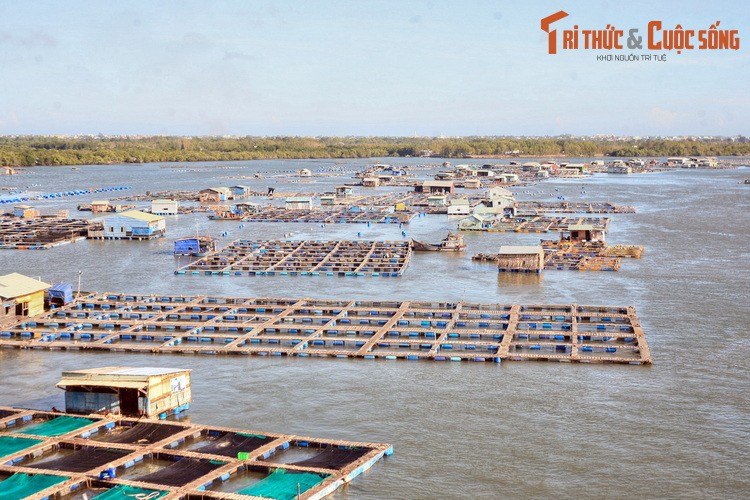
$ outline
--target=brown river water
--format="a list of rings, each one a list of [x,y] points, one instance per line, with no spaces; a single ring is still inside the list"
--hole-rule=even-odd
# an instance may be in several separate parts
[[[392,443],[396,452],[330,498],[448,498],[571,497],[748,498],[750,487],[750,187],[738,183],[750,175],[750,168],[708,171],[687,170],[627,176],[601,174],[587,179],[555,180],[513,189],[520,200],[604,201],[635,206],[639,213],[612,215],[608,242],[645,245],[647,251],[641,260],[625,260],[619,272],[545,271],[540,279],[501,275],[490,265],[471,262],[473,253],[492,251],[502,244],[530,244],[555,235],[492,233],[465,235],[469,247],[463,255],[416,254],[400,278],[178,276],[173,274],[172,239],[208,231],[222,240],[283,238],[288,232],[295,239],[370,239],[403,239],[398,225],[245,223],[209,221],[204,213],[167,218],[168,237],[148,242],[84,241],[45,251],[0,251],[0,273],[19,272],[54,282],[75,282],[80,269],[83,290],[141,293],[372,299],[636,305],[655,361],[652,366],[564,364],[539,362],[451,363],[308,358],[226,357],[0,350],[0,404],[45,409],[64,406],[62,391],[54,387],[62,370],[111,365],[151,365],[192,368],[194,401],[188,416],[192,421],[269,432],[284,432],[320,437]],[[128,185],[133,193],[171,189],[197,190],[208,186],[246,184],[260,191],[274,185],[278,192],[321,192],[352,178],[349,172],[340,177],[313,177],[312,183],[290,183],[282,177],[249,180],[238,176],[288,174],[304,167],[316,172],[350,171],[375,160],[325,161],[267,161],[186,164],[179,168],[139,165],[32,168],[21,176],[1,178],[0,184],[41,192]],[[404,228],[409,237],[436,242],[458,223],[442,215],[420,217]],[[103,194],[33,202],[42,209],[68,209],[76,217],[75,205],[108,196]],[[421,163],[406,159],[397,164]]]

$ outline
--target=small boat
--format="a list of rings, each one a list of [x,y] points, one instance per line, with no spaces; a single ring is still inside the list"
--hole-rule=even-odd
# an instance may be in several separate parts
[[[196,236],[177,239],[174,244],[174,255],[186,255],[196,257],[203,257],[216,250],[216,240],[209,236]]]
[[[458,252],[463,251],[466,247],[463,235],[455,233],[449,232],[446,238],[443,239],[440,243],[436,244],[425,243],[414,239],[411,240],[414,251],[453,251]]]

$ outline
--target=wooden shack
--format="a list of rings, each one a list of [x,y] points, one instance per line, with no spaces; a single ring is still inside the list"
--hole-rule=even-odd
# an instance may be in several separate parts
[[[576,224],[574,225],[569,225],[566,231],[564,231],[561,239],[576,242],[605,242],[605,230],[597,229],[592,225],[588,224]]]
[[[415,191],[430,194],[451,194],[455,193],[455,185],[453,181],[427,180],[429,181],[424,181],[421,185],[419,184],[415,186]]]
[[[110,202],[107,200],[95,200],[91,202],[91,209],[92,213],[104,213],[112,211],[110,207]]]
[[[544,268],[544,251],[542,246],[501,246],[497,256],[497,266],[499,272],[533,272],[540,273]]]
[[[364,177],[362,181],[362,185],[365,187],[379,187],[380,185],[380,179],[376,177]]]
[[[105,367],[66,371],[62,372],[62,380],[56,385],[65,391],[66,412],[81,414],[104,413],[121,414],[128,417],[165,418],[169,415],[179,413],[187,409],[192,399],[191,392],[190,370],[155,367],[111,367]]]
[[[0,301],[3,305],[3,315],[30,316],[35,316],[45,312],[45,291],[51,287],[51,285],[36,279],[17,273],[10,273],[0,277]]]
[[[156,199],[151,201],[151,213],[157,215],[178,215],[178,201],[170,199]]]
[[[33,218],[39,216],[39,212],[31,206],[27,205],[16,205],[13,209],[13,213],[15,217],[24,218]]]

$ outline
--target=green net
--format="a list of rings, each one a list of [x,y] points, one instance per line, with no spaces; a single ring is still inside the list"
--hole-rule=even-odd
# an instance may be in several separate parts
[[[61,416],[41,423],[27,427],[23,427],[13,432],[43,436],[59,436],[93,423],[93,421],[85,418],[65,416]]]
[[[276,471],[257,483],[249,487],[238,491],[239,494],[249,495],[263,497],[278,500],[294,500],[297,496],[298,492],[301,494],[320,483],[329,476],[324,474],[304,473],[292,473],[282,469],[277,469]]]
[[[131,500],[135,499],[142,500],[155,500],[166,496],[169,492],[148,489],[122,485],[118,485],[113,488],[106,491],[94,497],[95,500]]]
[[[43,442],[42,440],[18,437],[0,436],[0,458],[11,455],[19,451]]]
[[[4,500],[20,500],[39,492],[51,486],[65,481],[69,479],[68,477],[45,475],[41,474],[33,475],[29,475],[21,473],[17,473],[0,482],[0,497]]]

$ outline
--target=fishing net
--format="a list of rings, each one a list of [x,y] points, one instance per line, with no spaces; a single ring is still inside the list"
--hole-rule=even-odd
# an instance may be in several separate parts
[[[332,469],[339,469],[355,461],[363,456],[371,450],[365,448],[327,448],[319,454],[304,460],[296,462],[292,462],[293,465],[309,467]]]
[[[247,495],[256,496],[278,500],[294,500],[298,495],[303,493],[325,480],[329,476],[321,474],[288,472],[283,469],[278,469],[258,483],[238,491],[237,493]]]
[[[236,457],[239,453],[246,452],[250,452],[266,444],[272,440],[265,436],[237,433],[228,433],[208,444],[199,448],[192,450],[197,452],[213,454],[232,457]]]
[[[40,469],[54,470],[70,472],[85,472],[100,468],[114,461],[123,457],[127,452],[116,451],[106,449],[89,448],[78,450],[70,454],[62,456],[56,459],[25,465],[28,467]]]
[[[35,475],[29,475],[21,473],[17,473],[0,482],[0,497],[4,500],[20,500],[35,494],[54,485],[55,485],[70,479],[69,477],[45,475],[41,474]]]
[[[119,433],[116,433],[110,436],[106,436],[101,440],[112,443],[126,443],[153,444],[186,429],[179,426],[165,424],[140,422]]]
[[[94,422],[92,420],[84,418],[67,416],[60,416],[45,422],[16,430],[13,432],[43,436],[59,436],[80,428],[84,427]]]
[[[133,481],[145,482],[173,486],[181,486],[197,479],[220,467],[223,463],[211,461],[201,461],[184,458],[172,464],[148,475],[134,477]]]
[[[118,485],[92,498],[92,500],[156,500],[167,495],[169,492],[148,489],[123,485]]]
[[[11,455],[19,451],[43,442],[43,440],[17,437],[4,436],[0,436],[0,458]]]

